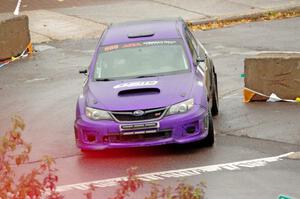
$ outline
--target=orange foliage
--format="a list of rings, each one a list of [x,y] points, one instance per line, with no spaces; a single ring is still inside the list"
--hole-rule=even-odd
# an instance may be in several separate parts
[[[21,136],[21,132],[25,129],[25,123],[20,117],[16,116],[17,117],[12,118],[12,128],[2,136],[0,138],[0,199],[15,199],[40,198],[43,196],[48,199],[61,199],[63,198],[60,194],[55,191],[58,178],[55,174],[56,169],[54,167],[53,169],[54,161],[51,157],[46,157],[43,159],[38,167],[31,170],[26,174],[23,174],[21,177],[17,178],[15,174],[15,167],[21,166],[29,161],[29,155],[31,151],[31,145],[23,140]]]
[[[287,18],[296,17],[300,16],[300,12],[292,11],[288,11],[284,12],[268,12],[261,14],[256,15],[258,16],[252,17],[247,17],[235,19],[226,19],[222,20],[218,19],[214,21],[197,25],[190,24],[191,29],[195,31],[196,30],[208,30],[226,27],[226,26],[230,26],[245,23],[247,23],[259,21],[265,21],[272,20],[283,19]]]

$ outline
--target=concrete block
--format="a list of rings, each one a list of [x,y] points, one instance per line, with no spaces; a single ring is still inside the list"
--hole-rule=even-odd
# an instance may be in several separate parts
[[[22,16],[12,16],[0,18],[0,60],[4,60],[20,54],[25,50],[30,41],[29,24],[28,17],[24,15],[20,15]]]
[[[245,87],[262,94],[269,96],[274,93],[279,97],[283,99],[295,99],[300,96],[300,53],[297,52],[293,53],[286,53],[265,53],[259,54],[253,57],[246,58],[244,62],[245,78]],[[255,99],[259,101],[259,98]]]

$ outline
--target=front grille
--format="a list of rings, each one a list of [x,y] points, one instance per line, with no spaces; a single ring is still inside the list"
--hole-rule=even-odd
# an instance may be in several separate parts
[[[112,143],[132,142],[137,142],[152,141],[164,139],[171,137],[172,131],[168,129],[169,130],[161,130],[154,133],[136,134],[123,134],[113,135],[109,135],[109,141]]]
[[[158,129],[159,127],[159,123],[157,122],[147,122],[149,123],[137,124],[128,124],[120,125],[120,130],[123,131],[130,131],[143,130],[154,129]]]
[[[145,113],[144,114],[140,116],[136,116],[134,115],[134,111],[115,112],[112,112],[112,114],[117,121],[125,122],[136,121],[142,121],[158,119],[162,117],[163,116],[166,109],[165,108],[161,108],[159,109],[153,109],[141,110]]]

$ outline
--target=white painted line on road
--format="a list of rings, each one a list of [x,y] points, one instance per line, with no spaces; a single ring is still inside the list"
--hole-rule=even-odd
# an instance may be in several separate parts
[[[226,170],[232,171],[239,170],[243,168],[248,168],[261,167],[265,166],[269,163],[276,162],[282,160],[282,158],[287,157],[295,153],[294,152],[283,154],[278,156],[255,159],[235,162],[219,164],[206,166],[196,167],[184,169],[173,170],[158,172],[143,174],[137,176],[144,181],[163,180],[169,178],[177,178],[200,175],[204,173],[219,171]],[[104,188],[105,187],[116,186],[118,181],[122,180],[126,180],[126,177],[119,177],[117,178],[113,178],[94,181],[80,183],[60,186],[57,186],[57,191],[62,192],[74,190],[88,190],[91,183],[96,187],[100,187]]]
[[[35,79],[30,79],[25,81],[25,83],[30,83],[38,81],[44,81],[49,79],[47,78],[33,78]]]
[[[21,3],[21,0],[18,0],[16,7],[13,13],[14,15],[18,16],[19,14],[20,7]]]

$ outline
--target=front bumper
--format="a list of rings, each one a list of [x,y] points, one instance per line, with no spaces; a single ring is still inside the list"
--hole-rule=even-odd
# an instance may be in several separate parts
[[[159,120],[146,122],[129,122],[125,124],[109,120],[93,121],[83,116],[75,121],[75,125],[74,126],[76,143],[78,147],[84,150],[99,150],[109,148],[116,148],[139,147],[160,145],[176,143],[181,144],[198,141],[205,138],[208,133],[207,128],[208,124],[207,115],[207,110],[196,104],[193,109],[186,113],[168,116],[166,116]]]

